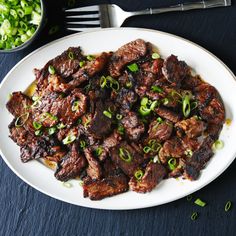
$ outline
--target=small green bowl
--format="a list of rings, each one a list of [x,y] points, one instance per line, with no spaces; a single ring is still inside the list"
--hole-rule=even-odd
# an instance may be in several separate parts
[[[22,44],[14,48],[10,49],[0,49],[0,53],[10,53],[14,52],[19,51],[26,48],[27,47],[32,44],[32,43],[39,35],[45,24],[45,7],[44,0],[40,0],[41,4],[41,20],[39,25],[34,33],[31,38]]]

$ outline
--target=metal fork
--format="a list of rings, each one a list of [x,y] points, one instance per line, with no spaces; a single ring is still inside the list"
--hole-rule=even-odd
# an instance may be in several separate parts
[[[77,8],[64,10],[66,21],[66,29],[74,31],[83,31],[91,29],[103,28],[116,27],[120,27],[126,19],[133,16],[142,15],[149,15],[175,11],[184,11],[196,9],[205,9],[218,7],[229,6],[231,5],[231,0],[204,0],[200,1],[175,5],[163,8],[149,8],[144,10],[131,12],[125,11],[118,6],[114,4],[108,4],[96,5],[84,7]]]

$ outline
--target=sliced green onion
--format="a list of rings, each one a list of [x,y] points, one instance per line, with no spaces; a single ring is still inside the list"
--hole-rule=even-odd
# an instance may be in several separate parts
[[[216,140],[212,147],[214,151],[215,150],[219,150],[223,148],[224,146],[224,142],[221,140]]]
[[[143,149],[144,153],[148,153],[152,150],[149,146],[145,146]]]
[[[123,148],[119,148],[119,157],[124,161],[128,163],[131,162],[132,158],[128,150],[127,150]]]
[[[72,183],[67,182],[63,182],[62,185],[67,188],[71,188],[73,186]]]
[[[102,76],[100,79],[100,87],[103,88],[107,85],[107,80],[105,76]]]
[[[159,124],[163,123],[163,119],[160,117],[159,117],[156,119]]]
[[[131,64],[127,66],[130,71],[133,72],[137,72],[139,69],[138,65],[136,63],[132,63],[134,64]]]
[[[42,103],[40,100],[38,100],[34,101],[34,102],[31,106],[31,108],[35,109],[40,107]]]
[[[89,55],[85,58],[87,58],[87,60],[91,61],[95,59],[96,58],[92,55]]]
[[[60,25],[55,25],[51,27],[48,33],[50,35],[52,35],[58,32],[60,27],[58,26]]]
[[[40,120],[41,122],[49,118],[50,119],[55,121],[59,119],[55,116],[47,112],[43,113],[40,115]]]
[[[119,82],[115,80],[114,79],[110,86],[113,90],[118,91],[120,87]]]
[[[195,221],[198,217],[198,213],[197,212],[193,212],[191,216],[191,220]]]
[[[186,199],[188,200],[186,201],[191,201],[193,197],[191,196],[193,195],[188,195]]]
[[[176,160],[175,158],[172,158],[168,160],[168,166],[170,170],[174,170],[176,167],[176,163],[177,165]]]
[[[50,127],[48,130],[48,134],[50,135],[54,134],[57,130],[57,128],[55,127]]]
[[[228,212],[232,207],[232,202],[231,201],[227,201],[226,205],[225,203],[225,209],[224,207],[225,212]]]
[[[151,86],[151,91],[161,93],[163,92],[163,89],[161,87],[157,86]]]
[[[160,58],[160,55],[158,53],[154,52],[152,55],[152,59],[156,59]]]
[[[150,106],[150,110],[154,111],[153,110],[158,106],[158,101],[153,101],[155,102],[152,102]]]
[[[42,134],[42,130],[36,130],[35,133],[36,136],[41,136]]]
[[[74,58],[74,53],[70,51],[68,55],[69,59],[73,60]]]
[[[29,112],[25,113],[21,115],[18,117],[17,118],[15,122],[15,127],[22,127],[28,119],[29,117],[29,113],[27,113]]]
[[[58,123],[60,124],[57,124],[57,129],[62,129],[66,127],[66,125],[62,123]]]
[[[48,69],[49,73],[53,75],[54,73],[55,75],[55,68],[51,65],[49,65]]]
[[[88,125],[91,121],[91,118],[89,116],[86,120],[85,124],[84,122],[84,126],[86,129]]]
[[[39,123],[34,121],[33,124],[34,129],[39,130],[42,126],[43,125]]]
[[[139,181],[141,180],[144,174],[142,170],[137,170],[134,174],[135,178]]]
[[[126,82],[125,87],[127,88],[131,88],[133,84],[131,83],[133,82],[130,81]]]
[[[186,95],[183,97],[182,106],[182,110],[185,117],[188,117],[190,115],[191,109],[190,103],[190,99],[188,95]]]
[[[85,65],[85,61],[80,61],[79,64],[80,67],[83,67]]]
[[[197,101],[195,101],[191,103],[191,110],[192,110],[196,109],[198,105]]]
[[[150,146],[153,152],[158,152],[161,148],[163,146],[159,143],[155,141],[157,140],[154,140],[155,142],[150,143]],[[151,141],[150,139],[149,143]]]
[[[193,153],[194,152],[190,149],[187,149],[184,153],[186,156],[191,157],[192,157]]]
[[[123,116],[120,114],[116,114],[116,118],[117,120],[121,120]]]
[[[169,99],[167,98],[163,98],[162,101],[163,105],[168,105],[169,101]]]
[[[76,136],[73,134],[69,134],[67,137],[62,140],[63,144],[66,144],[64,145],[69,144],[75,141],[76,140]]]
[[[81,140],[80,142],[80,146],[83,150],[86,146],[86,142],[83,140]]]
[[[148,103],[148,98],[147,97],[143,97],[141,101],[141,106],[146,106]]]
[[[207,203],[203,201],[199,198],[197,199],[196,199],[194,203],[199,206],[204,207],[206,204]]]
[[[152,110],[144,106],[142,106],[139,108],[139,112],[142,116],[146,116],[150,114],[151,111]]]
[[[118,133],[122,135],[124,134],[125,130],[125,128],[124,127],[120,125],[119,127],[118,125]]]
[[[101,155],[103,151],[103,148],[101,147],[99,147],[95,149],[95,154],[97,157]]]
[[[76,111],[78,111],[79,107],[79,101],[74,101],[72,105],[72,108],[71,108],[73,112]]]
[[[105,116],[111,119],[112,117],[112,113],[111,113],[108,111],[104,110],[103,113]]]

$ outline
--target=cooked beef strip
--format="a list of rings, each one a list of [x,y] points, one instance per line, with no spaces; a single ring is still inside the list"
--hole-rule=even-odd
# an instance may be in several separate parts
[[[135,171],[139,169],[140,164],[144,161],[144,159],[141,153],[141,151],[137,151],[138,147],[134,143],[130,144],[129,144],[125,141],[123,142],[122,142],[117,146],[112,149],[111,154],[111,158],[114,163],[119,167],[121,168],[124,173],[130,177],[131,177],[134,175]],[[131,160],[127,162],[120,157],[120,149],[121,147],[124,151],[128,151],[129,155],[130,153]]]
[[[92,200],[100,200],[106,197],[114,196],[115,195],[128,191],[129,188],[128,183],[127,177],[123,174],[120,174],[116,175],[110,176],[101,180],[96,180],[88,181],[84,182],[83,186],[84,192],[84,197],[88,197]]]
[[[153,190],[156,186],[156,185],[160,183],[162,179],[166,176],[167,172],[165,168],[161,164],[150,162],[147,166],[145,170],[145,172],[141,180],[138,180],[134,177],[131,178],[129,182],[130,189],[136,192],[143,193],[149,192]]]
[[[136,113],[134,112],[128,112],[125,117],[121,120],[121,122],[123,125],[125,129],[125,132],[127,136],[130,140],[135,140],[137,141],[144,132],[145,130],[144,124],[139,120]]]
[[[206,164],[210,159],[213,156],[212,145],[214,141],[210,136],[206,137],[204,141],[197,151],[194,152],[192,157],[187,159],[186,159],[183,176],[188,179],[192,180],[196,180],[199,177],[201,169],[203,169]]]
[[[128,64],[134,61],[136,61],[142,57],[146,55],[147,51],[147,47],[146,42],[140,39],[137,39],[137,40],[130,42],[126,44],[121,47],[112,55],[111,60],[108,66],[108,69],[111,76],[116,77],[120,76],[121,74],[122,69]]]
[[[109,102],[103,103],[102,101],[98,101],[96,104],[96,108],[95,113],[90,123],[88,129],[94,137],[99,139],[104,138],[105,135],[109,134],[111,130],[112,120],[103,114],[104,110],[108,110],[109,108],[110,103]]]
[[[180,158],[184,156],[184,151],[185,151],[181,144],[181,140],[177,137],[174,137],[164,142],[163,147],[160,149],[159,156],[161,163],[166,164],[170,158]]]
[[[77,177],[87,165],[87,162],[85,158],[82,154],[79,153],[78,149],[78,145],[77,143],[73,143],[71,149],[67,154],[58,164],[57,169],[55,173],[55,177],[59,180],[62,181],[66,181],[73,178]]]
[[[94,157],[91,149],[90,148],[86,148],[85,150],[84,148],[84,153],[88,163],[88,166],[86,170],[88,175],[91,179],[100,179],[102,175],[102,170],[98,160]]]
[[[197,137],[202,135],[206,128],[206,123],[203,121],[202,121],[195,117],[191,117],[191,118],[177,122],[175,125],[175,127],[177,130],[177,135],[181,137],[184,133],[190,138],[192,138]]]
[[[174,123],[178,123],[176,122],[180,121],[181,117],[180,114],[178,114],[171,110],[167,108],[163,107],[159,107],[155,109],[155,112],[161,117],[170,121]]]
[[[160,123],[155,119],[149,124],[148,137],[149,140],[154,139],[160,141],[165,141],[169,139],[172,133],[173,128],[173,124],[172,123],[168,121],[163,121],[165,122]]]
[[[182,82],[182,81],[190,72],[190,70],[186,63],[183,61],[179,61],[177,57],[173,55],[172,55],[165,59],[165,60],[163,64],[162,71],[162,72],[167,80],[175,87],[175,86],[179,87]]]

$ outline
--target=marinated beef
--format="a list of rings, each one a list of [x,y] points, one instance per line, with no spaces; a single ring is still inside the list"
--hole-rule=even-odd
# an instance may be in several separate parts
[[[181,115],[178,114],[171,110],[164,107],[159,107],[155,109],[155,111],[159,116],[172,122],[172,123],[176,123],[181,120]]]

